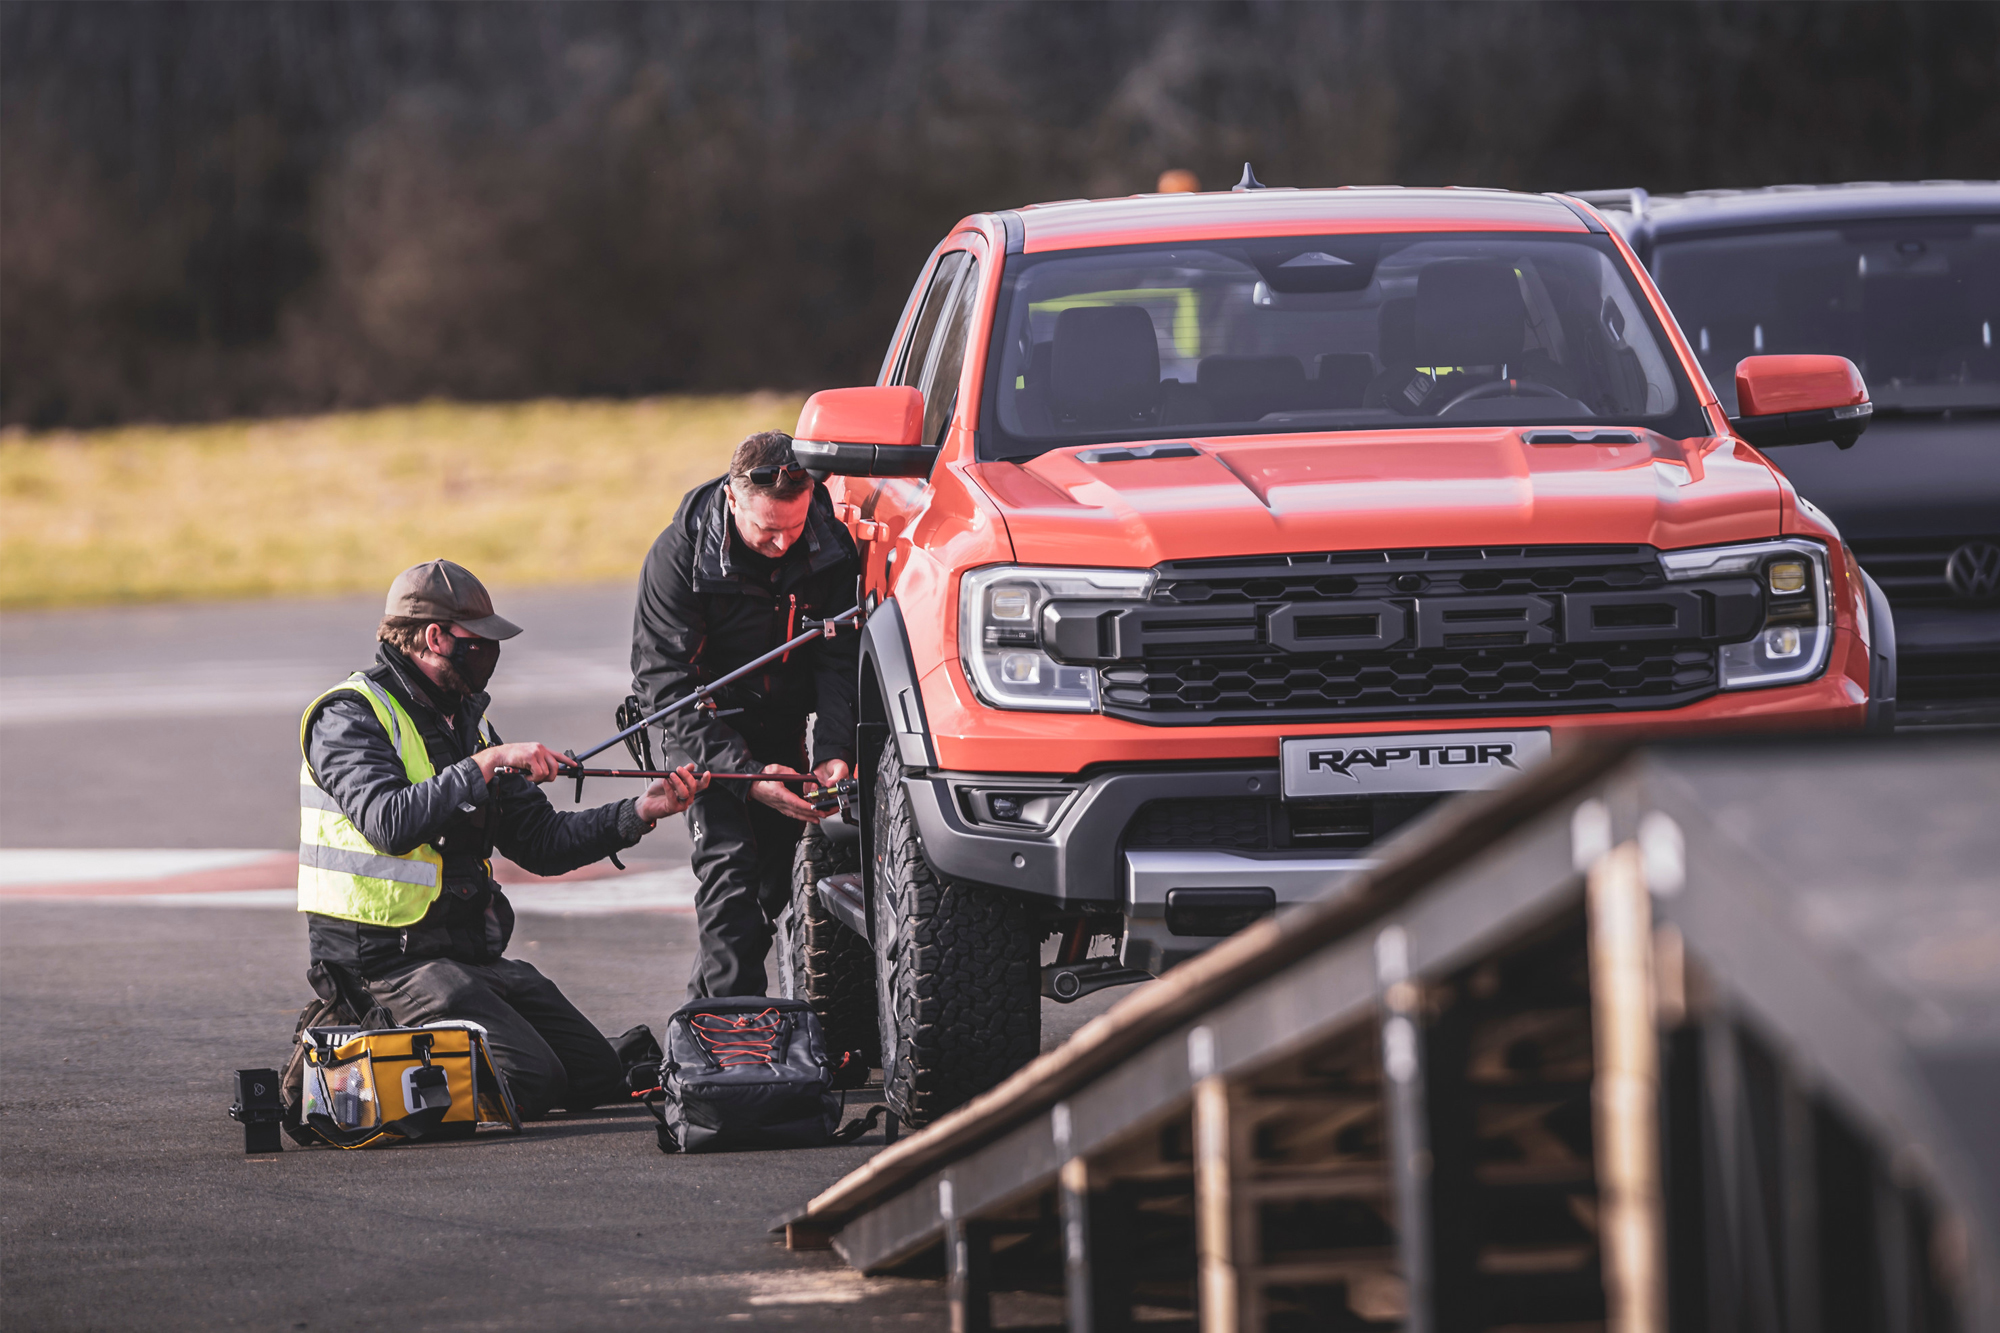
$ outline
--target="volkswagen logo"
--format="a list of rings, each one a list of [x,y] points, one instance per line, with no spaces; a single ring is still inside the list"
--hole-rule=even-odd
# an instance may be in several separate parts
[[[2000,595],[2000,545],[1984,541],[1972,541],[1959,546],[1949,557],[1945,572],[1946,581],[1953,593],[1963,599],[1979,601],[1993,600]]]

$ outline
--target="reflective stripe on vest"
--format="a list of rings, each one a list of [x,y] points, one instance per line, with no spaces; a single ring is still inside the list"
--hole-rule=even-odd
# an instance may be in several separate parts
[[[298,910],[378,926],[403,927],[420,921],[441,891],[443,856],[427,842],[398,857],[373,847],[328,794],[319,787],[308,762],[302,761],[300,776],[301,829]],[[305,750],[307,725],[321,704],[335,694],[350,690],[368,700],[380,725],[397,749],[407,778],[413,785],[431,779],[436,773],[414,721],[392,695],[359,672],[316,698],[301,717],[300,746]]]

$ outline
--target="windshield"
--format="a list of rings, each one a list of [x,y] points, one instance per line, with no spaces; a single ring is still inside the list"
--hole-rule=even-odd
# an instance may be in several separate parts
[[[1252,239],[1013,256],[1008,265],[982,406],[981,457],[1018,459],[1064,444],[1206,435],[1397,428],[1424,425],[1639,425],[1681,437],[1707,433],[1706,422],[1647,305],[1610,241],[1602,236],[1405,234]]]
[[[1729,413],[1736,414],[1734,371],[1739,359],[1761,353],[1818,353],[1848,356],[1861,370],[1878,410],[1919,412],[2000,407],[2000,356],[1995,356],[1994,327],[2000,320],[2000,224],[1915,219],[1845,227],[1661,241],[1652,260],[1656,279]]]

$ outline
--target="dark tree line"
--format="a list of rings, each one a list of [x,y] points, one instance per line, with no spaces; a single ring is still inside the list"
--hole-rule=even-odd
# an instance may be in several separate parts
[[[1191,167],[1211,186],[1232,182],[1246,157],[1271,184],[1464,183],[1544,189],[1639,184],[1658,190],[1810,180],[2000,176],[2000,8],[1989,4],[1237,3],[339,3],[108,3],[0,2],[0,421],[45,425],[284,412],[444,395],[479,398],[812,386],[870,380],[917,265],[953,219],[991,206],[1150,189],[1162,168]]]

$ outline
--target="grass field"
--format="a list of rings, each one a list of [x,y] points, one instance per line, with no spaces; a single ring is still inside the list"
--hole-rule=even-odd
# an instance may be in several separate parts
[[[686,488],[723,470],[732,445],[755,429],[792,429],[802,401],[798,396],[761,395],[482,405],[441,403],[296,419],[189,426],[137,426],[94,433],[0,434],[0,607],[17,608],[120,602],[332,593],[383,588],[397,570],[436,555],[456,559],[493,583],[515,585],[631,578]]]

